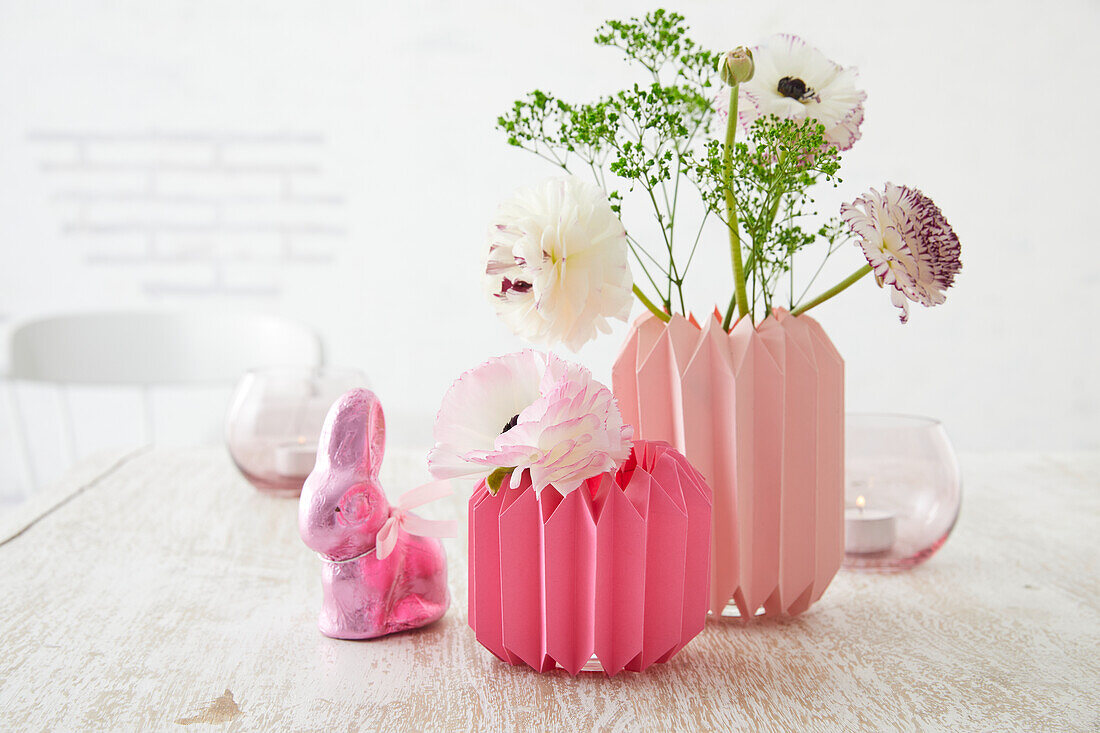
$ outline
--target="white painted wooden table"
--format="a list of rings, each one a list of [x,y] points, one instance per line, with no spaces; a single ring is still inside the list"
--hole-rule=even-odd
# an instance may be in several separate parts
[[[524,729],[995,730],[1100,730],[1100,456],[962,456],[966,484],[962,517],[953,537],[933,560],[909,573],[881,576],[842,572],[819,603],[796,619],[748,623],[713,621],[678,657],[641,675],[539,674],[502,664],[478,645],[466,623],[465,539],[448,540],[453,604],[444,620],[430,628],[370,642],[334,641],[319,635],[314,624],[320,598],[318,560],[296,537],[296,502],[262,496],[246,484],[220,449],[138,453],[81,467],[57,492],[0,517],[0,727],[7,729],[168,729],[195,724],[202,728],[324,730]],[[384,474],[391,496],[424,478],[421,454],[389,455]],[[458,499],[445,510],[464,511]]]

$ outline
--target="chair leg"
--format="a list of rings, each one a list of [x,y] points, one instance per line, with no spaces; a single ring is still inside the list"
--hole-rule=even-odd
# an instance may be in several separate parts
[[[5,393],[9,406],[9,413],[11,420],[11,426],[21,453],[21,460],[25,482],[24,495],[38,489],[36,472],[30,451],[26,425],[13,382],[9,380],[4,380]]]
[[[77,450],[75,430],[75,421],[71,405],[69,386],[64,384],[59,386],[58,391],[63,413],[63,418],[65,438],[67,450],[69,467],[76,463],[78,457]]]

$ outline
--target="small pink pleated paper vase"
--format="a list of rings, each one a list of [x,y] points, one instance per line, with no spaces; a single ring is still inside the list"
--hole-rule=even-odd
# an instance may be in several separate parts
[[[638,438],[666,441],[685,454],[714,490],[710,607],[713,612],[739,616],[799,614],[820,598],[843,560],[844,402],[844,364],[838,352],[816,320],[778,309],[756,327],[744,318],[727,334],[717,318],[708,319],[703,327],[676,314],[666,325],[650,315],[637,319],[613,368],[613,388],[625,422],[634,426]]]
[[[560,667],[574,675],[586,668],[614,675],[622,670],[643,671],[655,662],[665,662],[702,630],[707,614],[712,493],[703,478],[678,451],[661,442],[635,441],[631,454],[617,472],[598,475],[565,496],[548,487],[537,498],[526,472],[518,489],[509,489],[507,483],[493,496],[482,481],[469,503],[469,621],[478,641],[499,658],[513,665],[525,664],[541,672]]]

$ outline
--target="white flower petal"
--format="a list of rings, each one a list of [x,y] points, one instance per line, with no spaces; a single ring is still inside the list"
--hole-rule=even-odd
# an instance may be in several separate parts
[[[432,473],[439,478],[476,474],[484,470],[480,465],[460,474],[469,463],[465,456],[474,451],[494,451],[497,437],[510,420],[538,398],[540,378],[545,367],[545,356],[535,351],[527,350],[489,361],[477,368],[465,373],[456,380],[446,394],[436,419],[434,431],[435,447],[428,456]]]
[[[746,131],[761,117],[774,115],[782,119],[814,119],[825,126],[825,139],[840,150],[848,150],[859,138],[864,115],[863,104],[867,94],[856,87],[856,73],[854,69],[841,67],[796,36],[786,34],[776,36],[752,49],[755,71],[752,79],[739,86],[738,121]],[[805,95],[796,99],[780,91],[780,81],[787,77],[803,81],[806,88]],[[718,102],[720,109],[725,105],[720,97]]]
[[[489,232],[489,252],[485,269],[485,289],[499,315],[516,334],[534,343],[549,345],[563,343],[574,352],[607,327],[607,318],[627,320],[633,300],[625,231],[601,188],[575,177],[549,179],[536,188],[518,191],[512,200],[502,205]]]

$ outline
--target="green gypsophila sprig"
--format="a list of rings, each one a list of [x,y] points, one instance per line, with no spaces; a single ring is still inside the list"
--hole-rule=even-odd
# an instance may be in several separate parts
[[[825,142],[823,126],[813,120],[790,120],[769,116],[760,119],[751,127],[747,141],[736,143],[732,155],[732,165],[727,173],[722,164],[722,148],[715,142],[708,145],[706,158],[692,170],[705,202],[715,216],[729,224],[729,218],[724,210],[725,190],[730,189],[738,203],[737,215],[743,234],[742,244],[747,251],[744,267],[749,284],[749,312],[759,302],[770,312],[780,276],[791,272],[794,255],[817,239],[817,230],[804,230],[805,222],[815,214],[810,190],[822,180],[837,184],[840,158],[836,148]]]
[[[595,44],[618,50],[644,77],[628,87],[586,102],[569,102],[539,89],[530,93],[498,118],[498,127],[506,134],[508,143],[539,155],[569,174],[590,174],[608,195],[613,210],[624,220],[641,208],[649,209],[659,226],[660,242],[641,243],[626,226],[631,251],[643,275],[635,283],[635,294],[661,318],[678,311],[687,315],[683,286],[706,225],[713,216],[729,230],[736,288],[726,315],[728,326],[739,300],[743,316],[760,304],[769,312],[784,276],[794,304],[793,255],[822,238],[832,244],[810,220],[815,214],[810,190],[823,180],[835,183],[840,161],[836,146],[826,143],[824,126],[811,119],[793,120],[764,117],[753,123],[746,140],[735,141],[737,85],[753,75],[751,52],[742,49],[723,55],[701,47],[689,37],[683,15],[658,9],[640,18],[607,21],[596,31]],[[703,220],[681,221],[678,214],[685,191],[702,198]],[[731,105],[724,120],[717,113],[719,99],[730,94]],[[714,136],[717,118],[725,132],[724,142]]]
[[[574,104],[537,90],[513,104],[512,108],[498,119],[498,127],[506,133],[509,144],[531,151],[571,173],[587,170],[608,194],[617,213],[622,214],[623,191],[639,191],[660,225],[663,250],[652,251],[630,238],[631,250],[663,309],[685,309],[682,288],[687,269],[678,260],[676,215],[680,192],[679,182],[685,171],[696,165],[696,150],[701,150],[714,114],[714,92],[711,87],[718,56],[689,39],[682,15],[659,10],[640,18],[608,22],[597,31],[595,43],[620,50],[626,58],[644,69],[648,80],[590,102]]]

